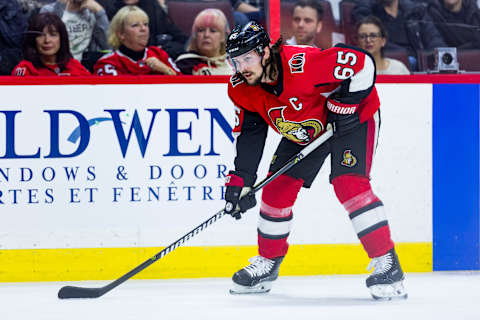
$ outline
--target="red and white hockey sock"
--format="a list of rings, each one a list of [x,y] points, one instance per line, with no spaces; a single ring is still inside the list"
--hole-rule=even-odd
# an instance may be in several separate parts
[[[383,255],[393,248],[394,244],[392,240],[388,223],[383,204],[373,192],[370,185],[368,178],[360,176],[348,175],[344,175],[336,178],[332,181],[337,197],[346,209],[348,213],[355,231],[369,257],[372,258]]]
[[[262,201],[260,211],[260,215],[258,223],[258,238],[259,254],[264,257],[271,259],[281,256],[285,256],[288,250],[288,244],[287,239],[291,229],[293,220],[293,215],[292,208],[298,193],[303,184],[303,180],[290,177],[285,175],[281,175],[265,187],[262,194]]]

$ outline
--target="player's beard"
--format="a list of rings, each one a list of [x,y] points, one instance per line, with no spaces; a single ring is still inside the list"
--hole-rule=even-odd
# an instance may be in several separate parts
[[[262,72],[258,77],[254,78],[247,79],[244,75],[245,74],[241,74],[242,77],[247,84],[252,86],[259,85],[261,83],[264,76],[264,70],[262,70]]]

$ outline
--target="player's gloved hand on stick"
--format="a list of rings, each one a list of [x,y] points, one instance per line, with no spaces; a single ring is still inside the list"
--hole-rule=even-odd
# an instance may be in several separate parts
[[[346,135],[352,132],[360,126],[360,123],[358,113],[347,115],[341,115],[329,112],[327,116],[327,123],[331,123],[332,125],[334,136],[338,138],[339,137]]]
[[[327,123],[331,123],[335,137],[340,137],[348,134],[352,132],[360,126],[360,122],[358,112],[358,104],[348,104],[342,103],[337,100],[333,97],[329,97],[327,100],[327,106],[328,110],[327,119]]]
[[[244,179],[234,173],[230,172],[230,173],[226,178],[226,187],[225,197],[226,203],[224,211],[228,214],[232,215],[237,220],[241,218],[241,214],[252,208],[256,205],[256,200],[254,192],[250,192],[252,188],[248,186],[245,186]]]

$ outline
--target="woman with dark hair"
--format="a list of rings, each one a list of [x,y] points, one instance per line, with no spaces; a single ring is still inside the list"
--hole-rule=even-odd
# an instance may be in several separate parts
[[[387,42],[387,31],[380,19],[374,16],[369,16],[359,21],[356,26],[356,37],[358,46],[371,54],[375,61],[377,74],[386,74],[393,75],[410,74],[410,72],[406,66],[400,61],[395,59],[385,57],[384,48]]]
[[[65,25],[59,17],[53,13],[42,13],[31,18],[23,44],[23,51],[24,59],[14,69],[11,75],[20,76],[54,76],[58,75],[73,76],[90,75],[86,68],[81,65],[81,63],[73,58],[69,48],[69,43],[67,31]]]

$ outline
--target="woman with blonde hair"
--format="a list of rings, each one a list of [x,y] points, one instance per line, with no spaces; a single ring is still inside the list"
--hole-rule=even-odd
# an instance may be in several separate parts
[[[230,31],[227,19],[222,11],[218,9],[205,9],[198,14],[195,19],[192,28],[192,35],[187,47],[188,52],[179,56],[175,62],[183,74],[200,75],[229,75],[233,73],[226,60],[226,38]]]
[[[165,51],[155,46],[147,46],[149,38],[149,19],[146,13],[141,9],[136,6],[125,6],[116,13],[111,22],[108,34],[108,40],[111,46],[115,49],[114,52],[107,54],[98,60],[94,67],[94,73],[100,75],[138,75],[153,74],[176,75],[176,66]]]

